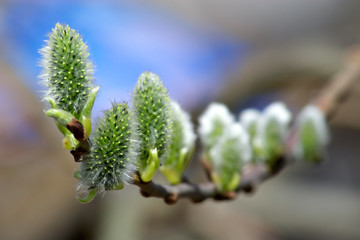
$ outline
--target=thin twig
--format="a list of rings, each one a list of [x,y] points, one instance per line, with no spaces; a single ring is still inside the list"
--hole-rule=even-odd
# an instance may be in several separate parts
[[[222,193],[218,192],[214,184],[212,182],[196,184],[189,182],[182,183],[178,185],[163,185],[157,184],[152,181],[145,183],[141,181],[137,174],[135,177],[134,185],[138,186],[143,196],[148,197],[152,197],[163,198],[166,203],[173,204],[179,199],[183,198],[187,198],[195,202],[201,202],[207,199],[224,200],[234,199],[239,192],[252,192],[257,185],[274,176],[289,164],[286,160],[292,152],[294,141],[293,142],[296,129],[293,125],[288,138],[285,143],[286,147],[285,154],[278,159],[274,168],[270,169],[263,164],[246,166],[244,169],[240,186],[236,190],[236,192]],[[345,64],[344,69],[334,76],[315,99],[311,103],[317,106],[324,114],[328,121],[333,116],[340,104],[344,102],[353,86],[360,77],[360,49],[355,49],[350,52],[348,60]]]
[[[355,84],[360,78],[360,46],[359,46],[350,50],[346,60],[345,65],[342,71],[338,72],[331,80],[327,86],[321,91],[317,98],[314,99],[313,104],[323,111],[328,120],[333,117],[340,104],[345,101],[352,89]]]

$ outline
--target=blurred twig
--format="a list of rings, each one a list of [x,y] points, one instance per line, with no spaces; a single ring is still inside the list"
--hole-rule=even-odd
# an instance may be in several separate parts
[[[347,97],[354,85],[357,80],[359,80],[360,68],[360,46],[349,51],[343,70],[337,73],[331,80],[327,86],[325,86],[318,96],[314,99],[313,104],[323,111],[328,120],[334,115],[338,107]]]
[[[190,199],[194,202],[201,202],[210,198],[217,200],[226,200],[235,198],[239,192],[252,192],[255,187],[262,182],[274,176],[290,163],[285,160],[290,158],[294,142],[294,138],[296,129],[292,125],[289,136],[285,144],[286,148],[285,154],[279,158],[274,168],[270,169],[263,165],[251,165],[246,167],[243,172],[241,184],[236,190],[236,192],[222,193],[218,192],[214,184],[210,182],[206,183],[196,184],[189,182],[185,182],[175,186],[157,184],[152,181],[146,183],[142,182],[136,174],[134,184],[138,186],[143,196],[148,197],[164,198],[165,202],[170,204],[174,203],[181,198],[186,198]],[[328,121],[333,117],[337,109],[344,101],[360,76],[360,48],[350,50],[348,58],[342,70],[332,78],[315,99],[309,103],[316,105],[324,114]]]

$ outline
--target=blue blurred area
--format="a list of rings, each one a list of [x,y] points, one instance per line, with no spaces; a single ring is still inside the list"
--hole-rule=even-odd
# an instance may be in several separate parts
[[[41,95],[37,77],[41,70],[38,64],[40,57],[38,50],[43,46],[48,34],[57,22],[69,24],[73,28],[79,31],[89,46],[91,57],[95,64],[96,68],[95,76],[97,84],[101,86],[101,91],[94,108],[96,112],[110,105],[110,101],[117,100],[130,100],[132,90],[140,73],[144,71],[151,71],[157,73],[163,80],[173,98],[188,108],[210,101],[216,94],[221,85],[240,65],[248,51],[248,47],[244,44],[233,39],[217,29],[203,30],[158,8],[154,8],[151,4],[143,5],[125,1],[117,3],[58,1],[41,1],[33,4],[28,1],[16,1],[5,4],[3,33],[1,35],[5,36],[5,57],[23,76],[29,87]]]

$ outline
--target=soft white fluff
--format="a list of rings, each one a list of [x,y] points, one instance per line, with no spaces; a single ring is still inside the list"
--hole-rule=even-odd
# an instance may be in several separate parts
[[[317,136],[317,141],[319,153],[321,153],[324,146],[328,144],[330,140],[330,136],[326,121],[326,120],[323,113],[316,106],[312,105],[308,105],[301,111],[297,119],[296,124],[296,125],[300,132],[301,130],[302,125],[309,121],[311,121],[314,126],[315,135]],[[295,147],[295,151],[294,153],[296,158],[301,159],[303,158],[303,148],[300,141],[297,141],[297,143]]]
[[[244,126],[245,130],[246,128],[249,132],[249,130],[253,124],[256,124],[259,120],[261,116],[261,113],[258,111],[254,109],[244,109],[246,110],[242,111],[239,117],[239,119],[240,123]]]
[[[238,158],[237,156],[238,162],[237,167],[241,167],[244,163],[249,162],[252,156],[252,153],[249,141],[249,136],[247,132],[241,124],[233,122],[233,123],[229,125],[224,133],[217,143],[210,151],[210,155],[213,162],[215,168],[221,167],[222,164],[226,164],[225,160],[222,155],[224,151],[222,149],[225,144],[229,141],[236,141],[237,149],[236,147]]]
[[[224,126],[224,129],[235,121],[234,117],[230,112],[227,107],[223,104],[217,103],[211,103],[207,108],[204,113],[200,116],[199,121],[199,134],[201,139],[203,143],[207,144],[209,135],[211,134],[214,129],[214,123],[217,122],[222,123],[220,124]]]
[[[291,119],[291,115],[290,111],[286,108],[285,104],[281,102],[275,102],[266,107],[263,114],[265,118],[275,118],[281,125],[285,126],[289,124]]]
[[[265,140],[265,136],[266,128],[270,121],[271,121],[275,120],[279,125],[281,132],[281,137],[284,138],[288,128],[288,126],[291,120],[291,114],[284,104],[280,102],[275,102],[266,107],[259,121],[257,132],[258,132],[258,137]]]
[[[319,144],[323,146],[329,143],[330,139],[330,137],[325,118],[323,114],[316,106],[312,105],[307,105],[301,112],[298,117],[298,121],[297,122],[298,126],[302,125],[304,123],[309,120],[313,123],[315,127],[316,134],[317,138],[318,136]]]
[[[182,124],[183,128],[183,147],[187,148],[188,150],[192,148],[194,144],[196,137],[196,136],[193,129],[194,129],[194,127],[191,121],[191,119],[188,113],[183,110],[177,102],[173,101],[171,102],[175,114]]]
[[[284,104],[280,102],[275,102],[266,107],[262,115],[258,121],[257,129],[255,139],[255,144],[262,149],[266,149],[267,145],[266,138],[266,130],[270,123],[274,121],[276,122],[278,127],[277,130],[279,131],[280,139],[274,139],[272,140],[280,142],[285,139],[291,119],[291,114]]]

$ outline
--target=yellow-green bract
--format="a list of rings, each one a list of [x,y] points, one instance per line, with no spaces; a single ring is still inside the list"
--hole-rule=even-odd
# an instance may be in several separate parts
[[[80,184],[85,186],[89,189],[95,189],[98,191],[115,189],[121,187],[125,183],[130,182],[136,169],[136,144],[132,139],[130,128],[131,114],[126,104],[122,103],[123,104],[113,104],[110,110],[104,112],[104,117],[99,120],[92,141],[92,145],[88,159],[81,164],[80,177]]]
[[[49,40],[46,41],[46,46],[39,51],[42,55],[41,66],[44,68],[40,77],[43,83],[47,88],[45,99],[53,103],[52,107],[67,111],[74,115],[77,119],[83,109],[88,99],[90,92],[93,87],[92,83],[93,77],[93,66],[88,57],[89,53],[88,54],[87,46],[77,32],[66,25],[62,25],[58,23],[49,35]]]
[[[138,139],[140,150],[139,158],[140,158],[139,168],[140,176],[143,181],[150,181],[155,173],[159,166],[159,159],[161,162],[166,153],[167,146],[168,146],[171,134],[171,130],[172,110],[170,104],[169,94],[158,76],[149,72],[144,72],[139,78],[133,93],[133,98],[134,118],[137,125],[134,130],[138,135]]]

